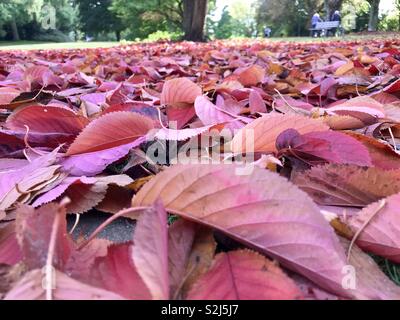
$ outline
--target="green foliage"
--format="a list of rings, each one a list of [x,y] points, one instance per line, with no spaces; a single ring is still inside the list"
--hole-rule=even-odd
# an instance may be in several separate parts
[[[399,16],[391,15],[386,15],[382,16],[378,26],[378,29],[381,31],[393,31],[398,30],[399,26]]]
[[[173,33],[166,31],[157,31],[149,35],[143,40],[152,42],[153,41],[166,40],[170,40],[175,41],[181,39],[183,34],[178,32]]]
[[[161,1],[155,0],[139,0],[135,1],[127,0],[112,0],[110,10],[120,19],[127,29],[125,34],[128,38],[133,39],[139,38],[144,39],[150,35],[158,31],[167,31],[172,33],[180,31],[182,20],[182,8],[180,5],[181,2],[176,0],[165,0]]]
[[[65,40],[68,38],[64,35],[67,33],[74,30],[75,26],[77,23],[77,11],[72,0],[3,0],[0,4],[0,38],[11,39],[11,30],[10,26],[14,21],[21,38],[28,40],[38,40],[47,36],[52,39],[57,38]],[[42,28],[41,21],[45,7],[51,5],[54,9],[56,26],[56,30],[46,30]]]
[[[125,29],[125,27],[121,19],[111,10],[112,0],[74,0],[79,8],[79,18],[82,31],[87,35],[100,40],[107,40],[107,33],[115,33],[115,37],[119,38],[121,31]]]
[[[235,27],[233,19],[229,12],[227,7],[224,7],[221,17],[215,28],[214,33],[215,38],[218,39],[225,39],[229,38],[233,35],[233,31]]]

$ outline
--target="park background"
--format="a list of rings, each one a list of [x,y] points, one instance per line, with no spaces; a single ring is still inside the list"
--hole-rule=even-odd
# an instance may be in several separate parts
[[[336,10],[341,10],[342,22],[346,34],[374,32],[392,32],[400,30],[400,0],[229,0],[206,0],[196,1],[197,7],[194,7],[192,0],[39,0],[2,0],[0,4],[0,43],[3,47],[8,45],[53,42],[94,42],[180,40],[184,39],[197,41],[219,39],[261,37],[266,26],[272,28],[272,37],[305,37],[309,35],[310,19],[315,12],[319,12],[324,21]]]

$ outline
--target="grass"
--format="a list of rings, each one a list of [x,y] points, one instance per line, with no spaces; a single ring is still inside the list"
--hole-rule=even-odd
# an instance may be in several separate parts
[[[400,286],[400,264],[397,264],[392,262],[387,259],[375,255],[371,255],[384,273],[394,282],[398,285]]]
[[[116,46],[120,44],[119,42],[74,42],[56,43],[28,41],[21,41],[17,42],[0,42],[0,50],[39,50],[62,49],[73,49],[94,48],[106,48]]]

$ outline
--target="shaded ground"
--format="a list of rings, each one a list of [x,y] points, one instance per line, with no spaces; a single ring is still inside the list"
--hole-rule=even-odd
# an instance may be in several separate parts
[[[98,236],[100,238],[106,239],[116,243],[121,243],[126,242],[132,239],[133,232],[135,223],[132,219],[120,218],[114,221],[103,230]],[[93,210],[81,215],[79,222],[77,226],[74,231],[73,236],[76,238],[80,236],[84,236],[86,238],[102,223],[111,215]],[[75,215],[68,215],[67,220],[68,226],[68,230],[71,230],[75,222]]]

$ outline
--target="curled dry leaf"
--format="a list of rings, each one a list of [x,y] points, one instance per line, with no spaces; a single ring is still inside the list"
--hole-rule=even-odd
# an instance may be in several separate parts
[[[37,207],[65,196],[69,198],[71,201],[67,206],[67,213],[82,213],[91,209],[101,202],[106,195],[109,185],[122,186],[126,186],[134,181],[128,176],[124,175],[114,175],[116,176],[96,177],[67,177],[58,185],[53,188],[49,191],[39,196],[32,204],[32,206]]]
[[[14,170],[11,169],[6,171],[0,172],[0,211],[8,209],[17,201],[24,203],[31,199],[35,193],[58,177],[59,173],[60,165],[55,165],[57,154],[59,147],[52,152],[38,157],[25,165],[19,167]]]

